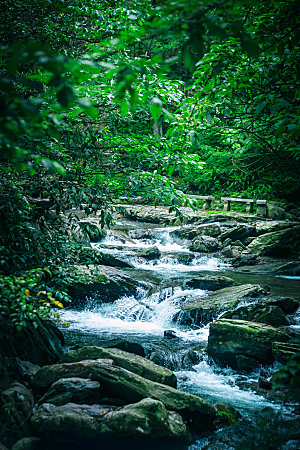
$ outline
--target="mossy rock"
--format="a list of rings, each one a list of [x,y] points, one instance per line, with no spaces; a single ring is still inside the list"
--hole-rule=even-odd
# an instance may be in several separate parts
[[[259,236],[255,239],[249,244],[248,248],[251,252],[256,254],[260,256],[277,256],[290,255],[296,253],[300,250],[300,226],[295,226],[295,227],[286,229],[279,231],[267,233]]]
[[[65,354],[61,361],[63,363],[77,362],[78,361],[96,359],[109,359],[113,361],[115,365],[119,366],[150,380],[171,386],[176,388],[177,382],[176,377],[173,372],[146,359],[140,356],[132,354],[116,348],[104,348],[93,346],[86,346],[76,350],[72,350]]]
[[[210,328],[207,349],[207,353],[215,359],[223,364],[227,364],[235,368],[237,367],[236,355],[242,355],[256,360],[261,364],[271,364],[274,360],[272,349],[272,342],[288,342],[297,336],[297,332],[286,327],[275,328],[271,326],[242,320],[225,319],[221,319],[211,323]]]

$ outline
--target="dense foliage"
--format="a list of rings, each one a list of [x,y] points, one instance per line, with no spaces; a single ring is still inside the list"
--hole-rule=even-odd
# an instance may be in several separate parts
[[[299,133],[299,89],[296,63],[299,52],[297,21],[298,4],[293,0],[268,2],[263,4],[257,0],[203,2],[182,0],[166,1],[92,0],[18,1],[4,0],[0,15],[0,112],[1,176],[0,191],[2,220],[0,225],[1,271],[7,275],[34,268],[76,261],[77,242],[71,232],[67,238],[59,233],[67,220],[77,227],[73,208],[99,213],[103,225],[111,223],[111,201],[123,195],[142,195],[147,202],[163,203],[175,208],[187,201],[186,193],[239,195],[262,198],[296,201],[299,190],[299,148],[297,144]]]

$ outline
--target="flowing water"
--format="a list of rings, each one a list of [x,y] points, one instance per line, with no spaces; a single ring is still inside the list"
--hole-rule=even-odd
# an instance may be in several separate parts
[[[147,357],[174,370],[177,376],[179,389],[199,395],[211,403],[227,403],[239,410],[244,417],[251,419],[264,408],[269,407],[284,414],[290,414],[292,406],[288,404],[283,405],[257,394],[251,387],[258,379],[260,370],[244,376],[230,369],[222,369],[207,359],[204,352],[209,332],[208,327],[191,327],[179,325],[174,319],[179,311],[182,303],[195,297],[206,296],[209,292],[198,289],[189,289],[184,286],[185,281],[201,274],[220,274],[232,277],[239,283],[257,283],[270,286],[272,295],[291,295],[299,298],[300,277],[278,277],[252,272],[240,273],[232,269],[229,264],[215,257],[197,256],[188,250],[188,242],[173,237],[170,233],[177,227],[154,227],[143,229],[143,225],[121,221],[117,230],[112,230],[100,244],[93,244],[94,248],[102,252],[107,252],[130,262],[134,268],[125,270],[130,274],[153,284],[152,294],[141,291],[135,296],[118,298],[114,303],[95,302],[92,298],[88,299],[85,310],[65,309],[61,315],[63,321],[67,321],[71,324],[65,331],[68,345],[79,344],[100,345],[114,339],[125,339],[142,345]],[[147,260],[138,256],[136,252],[155,246],[161,251],[161,257],[157,260]],[[205,444],[205,439],[193,443],[189,450],[201,449]],[[172,329],[176,334],[175,338],[164,337],[164,331]]]

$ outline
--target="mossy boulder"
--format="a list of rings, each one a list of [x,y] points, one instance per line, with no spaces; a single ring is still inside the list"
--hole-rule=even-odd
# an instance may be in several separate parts
[[[267,233],[259,236],[255,239],[249,244],[248,248],[251,252],[260,256],[277,256],[290,255],[296,253],[300,250],[300,226],[295,226],[295,227],[282,230],[274,232]]]
[[[155,247],[150,247],[137,252],[136,256],[146,258],[144,259],[151,260],[157,259],[161,256],[161,252],[160,251],[157,247],[153,246]]]
[[[146,398],[137,403],[129,405],[111,412],[106,415],[103,425],[103,432],[114,435],[122,435],[130,437],[136,437],[152,439],[161,438],[174,438],[182,440],[189,440],[190,434],[188,429],[181,416],[177,413],[172,411],[168,411],[161,401],[150,398]]]
[[[177,412],[192,423],[197,427],[202,429],[213,427],[216,416],[216,409],[201,398],[197,396],[180,391],[170,386],[164,385],[144,378],[134,373],[113,364],[112,360],[103,360],[99,359],[70,363],[58,364],[41,368],[33,378],[33,384],[36,389],[44,390],[54,382],[63,377],[68,377],[77,376],[86,377],[100,382],[100,397],[105,404],[109,399],[110,403],[123,401],[125,404],[137,402],[148,397],[161,401],[167,409]]]
[[[235,286],[221,289],[206,296],[199,296],[192,300],[181,305],[181,310],[175,315],[174,320],[185,325],[205,325],[218,316],[222,312],[224,312],[237,306],[239,302],[248,299],[257,297],[265,293],[265,289],[258,285],[246,284],[245,285]]]
[[[122,296],[127,295],[134,295],[139,288],[145,289],[149,289],[149,286],[145,283],[136,280],[126,273],[118,269],[101,265],[75,265],[64,267],[62,271],[65,280],[68,284],[68,291],[72,298],[74,303],[79,303],[92,296],[97,301],[98,299],[105,302],[113,301]]]
[[[207,253],[216,251],[220,248],[218,240],[216,238],[209,236],[203,235],[198,237],[198,236],[193,239],[190,245],[190,250],[196,252],[203,252]]]
[[[77,362],[82,360],[103,359],[108,359],[113,361],[115,365],[119,366],[150,380],[160,383],[170,385],[168,386],[176,387],[177,383],[177,379],[173,372],[150,361],[140,356],[115,348],[104,348],[93,346],[87,346],[77,350],[72,350],[65,354],[61,361],[63,363]]]
[[[272,342],[287,342],[293,339],[298,333],[286,327],[276,328],[271,326],[242,320],[225,319],[221,319],[211,323],[210,328],[207,349],[208,354],[218,361],[224,364],[237,368],[237,356],[242,355],[256,360],[261,364],[271,364],[274,360],[272,349]]]
[[[270,296],[262,297],[258,298],[257,300],[260,304],[265,305],[277,306],[278,307],[286,314],[291,314],[295,313],[298,309],[300,305],[299,300],[292,298],[293,297],[276,296],[268,295]]]
[[[277,306],[259,304],[249,305],[242,306],[232,311],[228,311],[222,315],[221,319],[231,319],[244,320],[271,325],[275,327],[282,326],[287,326],[290,324],[287,318],[281,309]]]
[[[110,408],[99,405],[79,405],[71,403],[59,407],[49,404],[43,404],[36,412],[31,421],[33,426],[42,436],[51,440],[58,440],[67,439],[72,442],[85,438],[92,439],[111,436],[116,437],[125,437],[146,439],[167,438],[172,438],[188,440],[190,436],[189,432],[183,420],[179,414],[166,409],[162,402],[150,398],[146,398],[135,404],[125,406],[121,408]]]

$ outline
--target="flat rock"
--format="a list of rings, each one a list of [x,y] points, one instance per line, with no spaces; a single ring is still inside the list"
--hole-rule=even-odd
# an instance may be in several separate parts
[[[217,221],[216,223],[203,224],[195,226],[187,226],[170,232],[170,235],[173,236],[178,237],[182,239],[189,239],[189,240],[193,239],[197,236],[201,236],[205,235],[207,236],[216,237],[220,235],[221,233],[221,229],[220,225]]]
[[[77,350],[72,350],[65,354],[61,361],[63,363],[67,363],[76,362],[84,360],[101,359],[108,359],[113,361],[115,365],[119,366],[150,380],[160,383],[170,385],[168,386],[176,387],[177,383],[177,379],[173,372],[152,362],[140,356],[115,348],[104,348],[93,346],[87,346]]]

